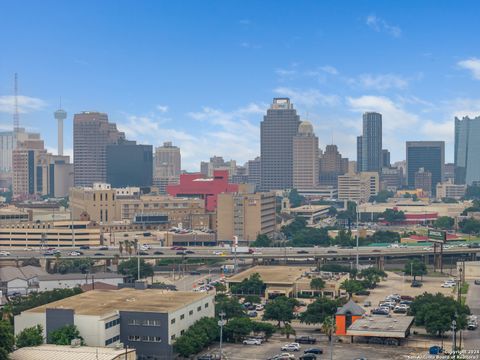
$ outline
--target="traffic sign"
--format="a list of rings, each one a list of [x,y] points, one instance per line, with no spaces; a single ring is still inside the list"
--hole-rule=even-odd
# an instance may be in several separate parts
[[[440,242],[445,243],[447,238],[447,234],[446,231],[442,230],[430,229],[428,231],[428,240],[434,242]]]

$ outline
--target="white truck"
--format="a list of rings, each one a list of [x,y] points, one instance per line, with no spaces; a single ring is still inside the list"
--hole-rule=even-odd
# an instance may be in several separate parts
[[[236,247],[230,247],[230,253],[233,254],[246,254],[251,253],[254,251],[247,246],[238,246]]]

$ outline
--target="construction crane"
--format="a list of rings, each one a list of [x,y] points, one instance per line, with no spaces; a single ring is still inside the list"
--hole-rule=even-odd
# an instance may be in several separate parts
[[[14,78],[14,103],[13,124],[15,140],[17,137],[17,135],[19,131],[19,120],[18,97],[18,75],[19,74],[15,73]]]

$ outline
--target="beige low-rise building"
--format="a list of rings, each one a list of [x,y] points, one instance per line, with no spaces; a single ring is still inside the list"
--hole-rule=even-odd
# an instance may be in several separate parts
[[[275,192],[262,192],[253,194],[243,193],[223,193],[218,195],[217,202],[217,237],[219,241],[226,240],[231,240],[236,236],[239,241],[245,241],[250,242],[255,241],[258,235],[262,234],[271,236],[275,230],[276,220],[275,214],[276,204]]]
[[[89,221],[68,221],[30,222],[25,222],[5,224],[0,224],[0,247],[54,247],[79,246],[85,245],[90,246],[100,246],[101,233],[99,227]]]
[[[331,206],[327,205],[303,205],[298,207],[292,208],[286,208],[284,211],[289,214],[291,214],[296,217],[301,217],[305,219],[308,224],[312,225],[316,223],[322,218],[327,216]]]
[[[311,268],[307,267],[287,266],[255,266],[251,268],[233,276],[227,279],[227,284],[229,288],[233,285],[240,283],[254,274],[258,274],[266,286],[265,291],[265,298],[271,298],[281,295],[289,297],[315,296],[320,295],[336,298],[345,294],[340,288],[341,283],[348,278],[348,274],[332,274],[312,272]],[[310,285],[311,280],[318,277],[322,278],[325,282],[325,287],[322,289],[312,289]]]
[[[136,350],[132,348],[125,349],[122,347],[117,348],[97,347],[61,345],[43,344],[43,345],[32,347],[25,347],[18,349],[9,355],[11,360],[62,360],[66,359],[71,360],[136,360]]]
[[[436,198],[439,200],[446,198],[450,198],[458,200],[464,198],[467,186],[459,184],[454,184],[452,180],[437,184],[436,189]]]

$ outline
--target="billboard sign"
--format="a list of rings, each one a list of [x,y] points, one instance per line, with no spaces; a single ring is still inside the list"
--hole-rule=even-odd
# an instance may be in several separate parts
[[[445,243],[446,241],[447,235],[446,231],[442,230],[430,229],[428,231],[428,240],[434,242],[440,242]]]

